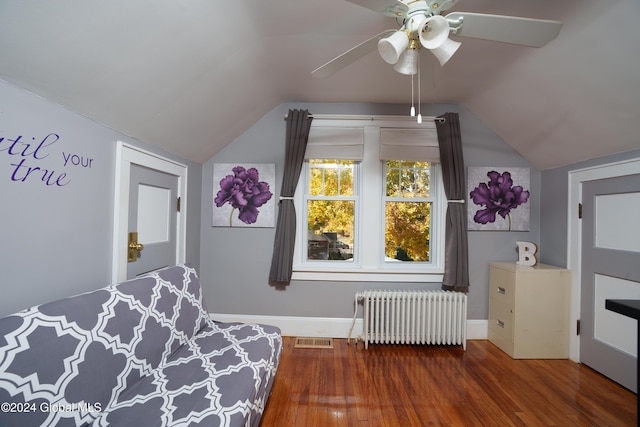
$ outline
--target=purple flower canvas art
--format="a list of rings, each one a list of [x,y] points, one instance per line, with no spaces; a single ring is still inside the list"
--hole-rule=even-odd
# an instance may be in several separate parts
[[[530,211],[528,202],[530,197],[529,186],[530,181],[528,168],[487,168],[469,167],[468,174],[469,201],[468,206],[468,230],[490,230],[529,231],[529,217]]]
[[[274,217],[274,207],[272,187],[275,176],[275,164],[214,164],[213,182],[214,188],[212,226],[239,227],[271,227],[275,226]]]

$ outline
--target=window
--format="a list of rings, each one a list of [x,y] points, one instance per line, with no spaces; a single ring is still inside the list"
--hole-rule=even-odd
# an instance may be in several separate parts
[[[425,262],[430,262],[430,250],[431,210],[433,201],[430,195],[430,174],[431,164],[427,162],[420,162],[391,160],[385,162],[385,193],[384,197],[385,215],[385,228],[384,232],[385,244],[385,260]]]
[[[442,280],[443,264],[444,210],[446,206],[441,182],[435,127],[404,128],[405,123],[363,121],[361,127],[357,127],[353,120],[348,120],[342,128],[338,122],[312,124],[305,161],[295,198],[297,217],[297,236],[293,278],[300,280],[376,281],[437,282]]]
[[[315,260],[322,260],[351,261],[353,257],[353,248],[355,232],[356,208],[357,197],[354,185],[354,170],[356,166],[353,161],[343,160],[311,159],[306,165],[308,189],[305,193],[306,205],[307,253],[306,261]]]

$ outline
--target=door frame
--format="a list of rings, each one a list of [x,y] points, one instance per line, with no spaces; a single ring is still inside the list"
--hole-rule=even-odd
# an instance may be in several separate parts
[[[568,206],[567,267],[571,272],[570,303],[569,318],[570,316],[569,358],[576,362],[580,362],[580,339],[575,326],[580,318],[582,253],[581,249],[582,239],[582,224],[578,217],[578,206],[582,201],[582,186],[583,182],[636,174],[640,172],[640,158],[568,171]]]
[[[115,178],[113,240],[112,263],[112,283],[117,283],[126,280],[127,265],[128,223],[130,172],[131,165],[135,164],[164,172],[178,177],[178,195],[181,199],[181,210],[177,213],[176,230],[176,265],[185,261],[186,243],[187,191],[187,166],[183,164],[158,155],[125,142],[117,141],[116,148]]]

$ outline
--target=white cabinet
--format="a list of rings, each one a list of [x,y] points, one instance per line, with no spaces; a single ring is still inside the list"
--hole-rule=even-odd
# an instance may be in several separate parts
[[[541,264],[531,267],[518,265],[514,262],[490,262],[488,336],[490,341],[514,358],[541,359],[567,358],[569,341],[569,271],[562,268]]]

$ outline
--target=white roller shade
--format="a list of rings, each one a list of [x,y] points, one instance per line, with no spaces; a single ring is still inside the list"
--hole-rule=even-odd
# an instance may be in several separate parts
[[[364,139],[364,128],[332,127],[315,127],[312,125],[305,154],[305,159],[339,159],[360,161],[363,157]]]
[[[388,128],[380,128],[380,160],[386,160],[427,161],[435,163],[439,163],[439,148],[437,135],[437,131],[434,124],[428,124],[423,128],[418,129]]]

